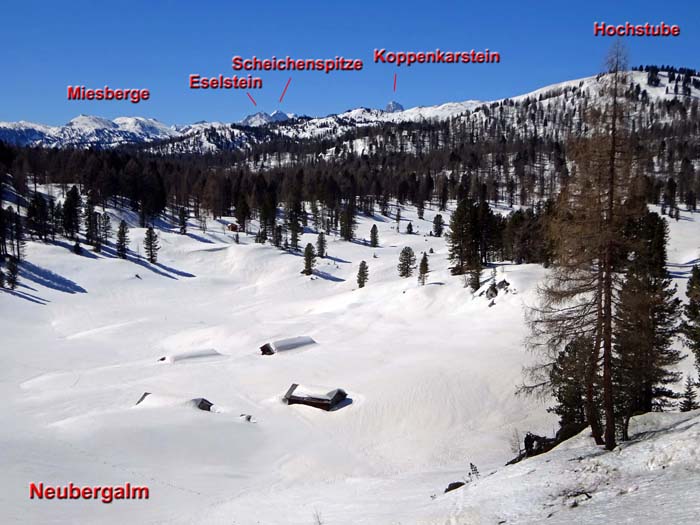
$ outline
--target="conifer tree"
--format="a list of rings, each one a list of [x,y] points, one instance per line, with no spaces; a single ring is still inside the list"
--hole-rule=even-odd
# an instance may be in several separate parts
[[[19,212],[14,212],[14,222],[13,226],[14,234],[14,254],[17,259],[17,263],[24,259],[26,243],[24,232],[23,221],[21,216]]]
[[[684,321],[682,325],[682,332],[686,343],[695,356],[695,365],[700,375],[700,267],[696,265],[692,268],[690,277],[687,283],[687,288],[686,293],[688,301],[684,308]]]
[[[277,248],[281,248],[283,240],[283,229],[282,225],[279,225],[279,224],[274,227],[273,232],[272,241],[273,245],[277,247]]]
[[[112,233],[112,227],[110,215],[106,211],[101,216],[101,227],[100,229],[102,244],[106,244],[108,243]]]
[[[35,193],[27,208],[27,222],[28,230],[31,236],[35,236],[42,240],[46,240],[49,230],[49,218],[48,207],[44,198],[40,193]]]
[[[117,236],[116,247],[116,252],[118,257],[123,259],[127,259],[127,253],[129,241],[128,227],[125,221],[122,219],[119,225]]]
[[[378,229],[375,223],[371,228],[370,233],[370,246],[373,247],[378,247],[379,243],[379,240]]]
[[[409,234],[413,234],[413,227],[412,222],[409,222],[406,228],[406,233]]]
[[[591,340],[584,338],[575,338],[564,347],[557,357],[550,371],[550,375],[553,397],[556,402],[555,406],[547,410],[558,415],[560,427],[571,425],[579,426],[585,424],[586,420],[585,406],[586,400],[585,381],[587,360],[590,350]]]
[[[95,211],[93,198],[89,197],[87,201],[84,214],[85,226],[85,243],[96,247],[99,235],[98,232],[98,226],[97,215]]]
[[[290,233],[290,246],[292,250],[299,250],[299,243],[300,235],[303,230],[298,216],[295,211],[288,214],[287,223],[288,221],[288,229]]]
[[[668,386],[680,380],[680,374],[672,369],[684,358],[679,351],[671,347],[674,338],[678,331],[678,319],[680,311],[680,300],[674,297],[676,290],[666,272],[666,245],[668,234],[666,221],[656,214],[647,212],[638,222],[640,230],[635,233],[637,243],[634,260],[630,263],[624,285],[619,289],[615,322],[613,369],[613,382],[615,389],[615,404],[624,441],[628,439],[629,419],[636,414],[661,409],[677,396]]]
[[[481,276],[483,269],[481,262],[479,258],[474,258],[470,263],[468,267],[468,279],[469,285],[475,293],[481,286]]]
[[[429,271],[429,262],[427,253],[423,252],[423,255],[420,262],[419,267],[418,281],[421,285],[425,285]]]
[[[350,201],[344,206],[340,216],[340,232],[341,238],[347,241],[352,241],[354,238],[356,226],[355,215],[355,209],[354,200]]]
[[[157,261],[157,254],[160,248],[158,241],[158,235],[152,226],[149,226],[147,229],[144,240],[144,247],[148,260],[151,264],[155,264]]]
[[[77,188],[74,184],[68,192],[65,199],[62,210],[62,228],[66,236],[71,239],[75,239],[79,231],[79,226],[80,210],[82,206],[81,199]]]
[[[318,258],[324,258],[326,255],[326,249],[327,243],[325,238],[325,234],[323,232],[319,232],[317,238],[316,249]]]
[[[434,218],[433,223],[433,234],[437,237],[441,237],[443,233],[445,224],[443,218],[441,214],[437,214]]]
[[[407,278],[412,276],[416,263],[416,259],[414,251],[409,247],[404,247],[400,253],[399,260],[397,267],[398,272],[400,277]]]
[[[399,208],[397,205],[396,216],[396,222],[397,232],[400,232],[401,212],[400,206]]]
[[[450,271],[454,275],[463,275],[469,272],[470,267],[475,266],[480,259],[479,248],[479,237],[477,232],[476,215],[477,211],[472,200],[464,199],[459,202],[457,207],[451,218],[450,227],[450,232],[448,238],[449,254],[449,258],[454,264]]]
[[[60,202],[56,204],[53,214],[52,232],[53,234],[64,235],[63,222],[63,207]]]
[[[19,269],[18,260],[15,256],[10,256],[8,261],[7,268],[6,284],[9,289],[13,290],[17,287],[18,281]]]
[[[550,228],[555,256],[553,268],[540,292],[540,303],[530,314],[531,337],[529,346],[542,355],[542,361],[528,369],[531,385],[524,388],[534,391],[551,386],[542,373],[550,368],[553,359],[574,334],[592,340],[591,353],[587,360],[586,387],[586,416],[595,441],[610,450],[616,447],[616,431],[615,398],[613,382],[613,339],[615,324],[614,299],[620,288],[621,254],[629,251],[629,244],[621,234],[631,218],[638,216],[645,207],[632,183],[633,149],[630,143],[631,124],[629,103],[624,96],[629,84],[624,50],[620,42],[615,42],[607,60],[608,72],[601,80],[602,91],[608,99],[603,112],[588,111],[583,115],[591,130],[572,147],[576,171],[562,189]],[[600,383],[602,390],[604,434],[595,407],[596,389]],[[597,381],[602,356],[602,382]]]
[[[300,273],[307,275],[312,275],[314,268],[316,264],[316,255],[315,250],[313,244],[309,243],[305,246],[304,255],[304,270]]]
[[[179,233],[184,236],[187,232],[187,211],[185,207],[180,207],[179,210],[178,215]]]
[[[363,259],[359,266],[357,277],[357,283],[359,288],[363,288],[366,284],[368,280],[368,268],[367,264]]]
[[[700,408],[700,406],[696,400],[695,384],[689,374],[689,376],[686,379],[685,385],[685,389],[681,397],[681,401],[679,406],[680,412],[686,412]]]

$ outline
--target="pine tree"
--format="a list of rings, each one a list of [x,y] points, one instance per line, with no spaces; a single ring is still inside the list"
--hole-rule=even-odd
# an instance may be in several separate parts
[[[590,353],[591,340],[584,338],[574,339],[567,344],[557,357],[550,371],[550,375],[553,397],[556,402],[555,406],[547,410],[559,415],[559,424],[562,428],[571,425],[579,426],[585,424],[586,420],[585,406],[586,400],[585,380],[587,359]]]
[[[635,257],[628,269],[626,279],[618,294],[614,340],[613,373],[616,411],[619,415],[623,438],[627,441],[629,420],[633,415],[663,408],[678,395],[667,387],[680,379],[680,374],[672,369],[684,358],[680,352],[671,346],[678,331],[678,320],[680,309],[680,300],[674,297],[676,290],[666,272],[666,246],[668,231],[665,220],[654,213],[647,213],[638,222],[640,231],[635,234],[637,241]]]
[[[93,246],[97,249],[98,240],[99,236],[98,231],[98,224],[97,215],[94,208],[94,202],[91,196],[89,197],[86,203],[84,216],[85,224],[85,243]]]
[[[127,259],[127,253],[129,241],[128,227],[126,222],[122,219],[119,225],[117,236],[116,247],[116,252],[118,257],[123,259]]]
[[[357,283],[359,288],[363,288],[366,284],[368,280],[368,268],[367,264],[363,259],[359,266],[357,277]]]
[[[157,254],[160,248],[158,241],[158,235],[152,226],[148,226],[144,240],[144,247],[148,260],[151,264],[155,264],[157,261]]]
[[[327,243],[325,238],[325,234],[323,232],[319,232],[317,238],[316,249],[318,258],[324,258],[326,255],[326,249]]]
[[[412,222],[409,222],[406,228],[406,233],[409,234],[413,234],[413,227]]]
[[[398,272],[400,277],[407,278],[412,276],[416,263],[416,259],[414,251],[409,247],[404,247],[400,253],[399,260],[397,267]]]
[[[375,223],[371,228],[370,233],[370,246],[374,248],[374,247],[378,247],[379,244],[379,240],[378,229]]]
[[[35,236],[42,240],[46,240],[49,230],[49,211],[45,200],[41,194],[35,193],[27,208],[27,224],[30,235]]]
[[[179,207],[178,217],[179,231],[181,235],[187,234],[187,211],[185,207]]]
[[[685,384],[685,389],[681,397],[681,401],[679,407],[681,412],[686,412],[700,408],[700,405],[696,401],[695,383],[690,376],[687,376]]]
[[[398,207],[397,206],[396,215],[396,222],[397,232],[400,232],[401,212],[401,209]]]
[[[437,214],[434,218],[433,223],[433,234],[437,237],[441,237],[443,233],[445,224],[443,218],[441,214]]]
[[[277,224],[274,228],[273,231],[272,242],[275,247],[280,248],[282,247],[283,237],[283,230],[282,225]]]
[[[305,246],[304,255],[304,268],[301,273],[305,275],[312,275],[314,268],[316,264],[316,253],[313,244],[309,243]]]
[[[561,191],[550,229],[555,257],[553,267],[541,289],[539,305],[530,311],[530,347],[541,354],[541,362],[527,369],[531,385],[521,390],[534,392],[550,386],[547,375],[542,376],[562,347],[575,334],[593,341],[587,361],[586,386],[586,418],[595,441],[610,450],[616,447],[616,429],[615,396],[613,382],[613,337],[615,326],[614,299],[620,288],[621,254],[629,251],[629,242],[620,234],[633,216],[638,216],[645,207],[632,182],[635,149],[631,144],[630,104],[624,96],[629,84],[624,51],[620,42],[615,42],[607,61],[608,71],[601,79],[602,91],[607,98],[604,111],[586,111],[583,116],[591,129],[571,147],[576,170]],[[599,383],[602,387],[604,434],[594,406]],[[601,384],[597,379],[601,363],[603,379]]]
[[[108,243],[112,233],[112,227],[110,215],[105,211],[101,216],[101,238],[103,245]]]
[[[483,269],[481,262],[479,258],[474,258],[470,263],[468,267],[468,279],[469,285],[475,293],[481,286],[481,276]]]
[[[347,241],[351,241],[354,239],[356,224],[354,199],[351,200],[344,206],[340,216],[340,232],[341,238]]]
[[[59,201],[54,208],[53,217],[52,232],[53,234],[64,235],[63,220],[64,217],[62,204]]]
[[[688,301],[684,308],[684,321],[682,327],[682,332],[686,343],[695,356],[695,365],[700,375],[700,267],[696,265],[692,268],[690,277],[687,283],[687,287],[686,294]]]
[[[24,232],[23,221],[19,212],[14,213],[14,214],[14,236],[15,246],[14,252],[18,262],[23,261],[25,253],[26,243]]]
[[[7,286],[10,290],[14,290],[17,286],[18,282],[19,269],[18,260],[15,256],[10,256],[7,267],[7,275],[6,280]]]
[[[480,261],[478,227],[476,222],[477,214],[477,209],[472,200],[464,199],[459,202],[457,207],[451,218],[450,227],[450,231],[448,239],[449,253],[449,258],[454,264],[450,271],[454,275],[463,275],[469,272],[470,267],[474,267],[479,259]]]
[[[429,271],[429,262],[427,253],[423,252],[423,255],[420,262],[419,267],[418,281],[421,285],[425,285]]]
[[[82,206],[80,195],[76,186],[72,186],[67,194],[63,205],[62,214],[62,228],[66,236],[71,239],[75,239],[79,231],[79,224],[80,210]]]

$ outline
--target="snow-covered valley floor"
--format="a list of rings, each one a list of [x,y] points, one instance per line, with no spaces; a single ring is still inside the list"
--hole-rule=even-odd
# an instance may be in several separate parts
[[[509,294],[500,293],[491,308],[486,297],[474,296],[449,272],[445,239],[428,236],[435,210],[428,210],[420,221],[412,208],[404,208],[400,234],[390,218],[359,218],[358,242],[346,243],[329,235],[328,257],[319,260],[315,276],[302,276],[303,257],[253,243],[252,236],[241,235],[240,245],[211,220],[207,234],[192,228],[187,236],[160,231],[161,248],[157,265],[134,260],[145,232],[132,227],[130,261],[116,259],[110,247],[102,254],[73,255],[68,245],[29,243],[18,291],[0,293],[0,523],[348,524],[597,523],[692,523],[700,513],[700,414],[651,414],[635,421],[638,439],[609,454],[595,448],[583,434],[547,454],[507,468],[513,431],[553,434],[557,422],[541,402],[513,395],[530,356],[524,349],[524,304],[532,304],[545,270],[535,265],[500,265],[497,277],[511,282]],[[29,484],[121,485],[126,482],[150,487],[148,501],[29,500]],[[698,259],[698,222],[685,211],[680,222],[671,221],[670,261],[682,294],[689,265]],[[345,389],[353,402],[331,413],[281,402],[291,383]],[[428,284],[397,277],[398,254],[403,246],[412,246],[418,256],[432,247]],[[273,339],[310,335],[318,344],[264,357],[257,348]],[[444,487],[467,476],[473,462],[482,476],[461,489],[443,495]],[[360,290],[355,281],[360,260],[369,263],[369,284]],[[216,405],[216,412],[198,411],[189,401],[202,396]],[[379,227],[380,248],[365,245],[372,223]],[[183,352],[209,349],[221,355],[173,359]],[[314,232],[305,233],[301,245],[317,240]],[[418,234],[403,234],[410,219]],[[153,394],[136,406],[145,391]]]

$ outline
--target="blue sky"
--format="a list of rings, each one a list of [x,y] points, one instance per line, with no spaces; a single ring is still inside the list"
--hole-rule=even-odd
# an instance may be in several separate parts
[[[0,85],[0,121],[26,120],[61,125],[80,113],[109,117],[138,115],[181,124],[202,120],[235,121],[252,112],[281,110],[311,115],[325,115],[360,106],[383,107],[393,98],[407,107],[473,99],[490,100],[519,94],[556,82],[598,73],[611,38],[593,37],[593,21],[679,24],[682,35],[674,38],[626,38],[632,65],[655,63],[700,68],[700,2],[689,0],[674,2],[645,1],[520,1],[346,2],[216,1],[99,1],[41,2],[26,0],[4,4],[2,11],[2,81]],[[354,57],[365,60],[363,72],[294,72],[283,104],[277,102],[290,73],[262,71],[263,89],[251,91],[258,104],[255,108],[242,90],[197,91],[188,89],[188,74],[231,75],[230,59],[234,55],[267,57],[288,55],[299,58]],[[488,49],[502,53],[500,65],[416,65],[408,69],[372,63],[374,47],[400,51]],[[67,101],[66,85],[141,87],[151,90],[151,99],[142,103]],[[393,73],[398,72],[397,92],[393,93]]]

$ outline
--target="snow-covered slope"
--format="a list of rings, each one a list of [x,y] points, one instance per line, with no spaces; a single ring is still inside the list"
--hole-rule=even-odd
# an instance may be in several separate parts
[[[592,504],[580,503],[581,517],[604,516],[623,500],[610,497],[618,487],[629,498],[645,498],[656,486],[662,497],[671,498],[670,489],[697,489],[697,457],[693,447],[673,448],[697,437],[697,420],[651,421],[649,430],[673,427],[669,432],[649,433],[643,446],[605,454],[580,438],[557,453],[500,470],[512,454],[510,442],[514,430],[552,434],[557,422],[539,401],[514,397],[514,388],[531,356],[523,349],[523,306],[532,302],[545,269],[535,265],[502,265],[496,277],[510,281],[509,293],[500,293],[491,308],[486,297],[471,294],[459,279],[449,274],[445,239],[427,236],[436,210],[427,209],[422,221],[411,207],[402,209],[402,233],[409,219],[418,234],[396,233],[393,220],[360,218],[357,243],[329,238],[328,257],[319,261],[314,277],[301,276],[302,257],[253,243],[245,233],[237,245],[219,222],[210,222],[207,234],[190,225],[189,235],[161,231],[159,262],[153,266],[138,258],[144,230],[132,227],[130,261],[116,259],[110,246],[101,254],[74,255],[69,246],[30,242],[17,293],[0,292],[0,332],[2,336],[0,435],[0,523],[43,523],[306,524],[319,522],[340,524],[443,523],[535,523],[556,509],[553,519],[561,517],[571,500],[559,492],[580,486],[593,495]],[[28,499],[28,483],[95,485],[118,485],[127,482],[150,486],[149,501],[120,501],[107,505],[94,501],[40,501]],[[345,389],[353,402],[331,413],[280,401],[291,384]],[[696,216],[683,213],[682,221],[671,223],[670,258],[680,279],[698,256]],[[397,277],[396,263],[402,247],[411,245],[417,254],[432,249],[428,284]],[[310,336],[318,343],[267,357],[257,350],[263,343],[300,335]],[[464,478],[472,461],[483,477],[467,488],[442,496],[447,483]],[[369,285],[358,290],[354,279],[361,259],[369,264]],[[638,523],[656,523],[660,505],[647,504]],[[372,248],[362,242],[374,223],[379,227],[380,248]],[[203,397],[215,404],[215,412],[198,411],[191,400]],[[137,223],[137,216],[111,209],[112,216]],[[315,242],[316,234],[307,230],[301,243]],[[620,466],[621,454],[634,455],[635,460]],[[136,405],[145,392],[152,394]]]

